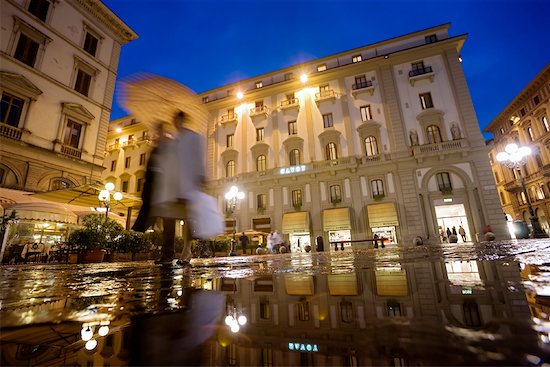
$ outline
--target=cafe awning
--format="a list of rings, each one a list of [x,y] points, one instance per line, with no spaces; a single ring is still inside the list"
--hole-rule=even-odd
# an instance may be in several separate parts
[[[21,221],[40,222],[51,222],[73,224],[77,224],[77,215],[73,212],[64,208],[61,206],[54,203],[40,202],[29,202],[27,203],[20,203],[12,205],[8,208],[6,208],[6,212],[16,211],[17,215]]]
[[[299,233],[310,233],[309,220],[309,212],[293,212],[291,213],[286,213],[283,215],[282,226],[282,234]]]
[[[394,203],[384,203],[380,204],[373,204],[367,206],[368,212],[368,216],[369,226],[372,228],[379,227],[398,226],[398,218],[396,208]]]
[[[286,274],[284,277],[285,281],[286,291],[288,295],[314,295],[314,283],[312,275],[300,274]]]
[[[325,209],[323,212],[323,230],[326,231],[347,230],[351,230],[350,212],[349,208],[345,207],[346,208]]]
[[[335,296],[358,295],[357,279],[356,272],[344,274],[328,274],[328,287],[330,295]]]

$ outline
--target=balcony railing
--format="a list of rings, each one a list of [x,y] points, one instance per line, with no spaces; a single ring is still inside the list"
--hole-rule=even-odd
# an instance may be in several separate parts
[[[263,105],[261,106],[260,106],[250,109],[250,116],[255,117],[253,116],[263,115],[267,115],[268,111],[268,107],[264,105]]]
[[[298,98],[292,98],[284,100],[280,103],[280,107],[283,109],[291,108],[300,106],[299,105],[299,101]]]
[[[329,99],[334,99],[336,96],[336,94],[334,90],[332,89],[325,89],[327,90],[323,90],[315,94],[315,100],[318,101]]]
[[[16,128],[10,125],[2,123],[0,123],[0,135],[14,140],[21,140],[22,130],[18,128]]]
[[[437,154],[441,152],[451,152],[451,151],[463,149],[468,147],[467,142],[463,139],[458,140],[454,140],[436,143],[417,146],[413,146],[413,155],[416,156],[428,155],[433,154]]]
[[[125,141],[121,144],[123,148],[131,147],[132,146],[136,144],[136,140],[137,139],[133,138],[131,139],[130,139],[126,141]]]
[[[116,150],[120,149],[121,146],[120,143],[117,143],[109,145],[107,150],[110,152]]]
[[[226,123],[234,121],[236,121],[238,116],[236,113],[227,113],[229,114],[222,115],[220,119],[221,124],[222,123]]]
[[[61,153],[71,157],[78,158],[80,159],[81,157],[81,150],[67,145],[62,145],[61,148]]]
[[[353,84],[352,86],[352,90],[358,90],[366,88],[372,87],[373,85],[372,81],[368,80],[366,80]]]
[[[409,71],[409,77],[413,77],[430,73],[434,72],[433,71],[431,66],[424,66],[426,67],[414,69]]]

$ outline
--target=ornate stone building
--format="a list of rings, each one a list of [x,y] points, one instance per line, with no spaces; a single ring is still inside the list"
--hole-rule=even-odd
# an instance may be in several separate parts
[[[549,220],[550,216],[550,64],[548,64],[505,108],[488,126],[485,131],[493,133],[494,139],[489,142],[490,149],[490,160],[501,203],[509,221],[516,220],[522,220],[530,224],[527,200],[531,202],[543,230],[550,234]],[[518,172],[503,165],[496,161],[496,155],[503,150],[508,143],[515,143],[520,146],[530,146],[532,153],[525,165],[521,168],[528,194],[528,198],[524,193],[520,184]]]
[[[102,170],[107,131],[121,46],[137,38],[137,34],[100,1],[84,0],[2,0],[0,50],[0,83],[1,105],[0,140],[0,186],[28,191],[45,191],[75,186],[100,180]]]

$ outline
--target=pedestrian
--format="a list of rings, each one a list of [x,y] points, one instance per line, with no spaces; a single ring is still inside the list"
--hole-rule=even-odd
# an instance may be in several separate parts
[[[204,137],[188,128],[190,122],[189,115],[177,110],[173,117],[173,123],[177,132],[174,140],[167,140],[158,146],[158,152],[150,158],[150,168],[153,172],[147,212],[143,214],[147,219],[144,226],[149,226],[152,218],[161,217],[163,222],[163,243],[160,260],[156,263],[165,264],[171,264],[174,257],[175,224],[177,219],[184,219],[183,238],[184,245],[178,264],[188,264],[191,257],[191,230],[187,213],[187,207],[193,193],[199,191],[205,183],[206,171],[204,159],[205,142]]]
[[[448,228],[446,229],[447,239],[449,239],[449,237],[450,237],[452,233],[450,229]]]
[[[465,230],[461,224],[458,231],[462,238],[465,243],[466,241],[466,234]]]
[[[380,246],[378,245],[379,239],[379,235],[375,233],[373,237],[374,241],[373,240],[374,244],[374,248],[378,248]]]
[[[241,246],[243,255],[247,255],[247,245],[248,247],[249,240],[248,235],[247,237],[243,231],[242,234],[240,237]]]
[[[276,229],[273,233],[273,249],[274,253],[278,253],[280,247],[283,242],[282,238],[281,237],[278,233]]]
[[[273,253],[274,239],[274,232],[271,232],[267,237],[267,243],[266,248],[268,252],[269,253]]]
[[[455,226],[453,226],[452,229],[452,234],[456,236],[457,235],[457,231]]]
[[[440,239],[442,243],[446,241],[447,237],[446,238],[446,234],[443,228],[441,227],[440,226],[440,231],[439,236],[440,234]]]
[[[488,233],[489,232],[493,233],[491,232],[493,232],[491,227],[488,223],[484,229],[484,234]]]

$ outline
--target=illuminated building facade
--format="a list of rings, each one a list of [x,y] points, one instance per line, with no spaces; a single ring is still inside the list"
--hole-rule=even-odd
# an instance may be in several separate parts
[[[509,221],[516,220],[523,220],[530,225],[530,217],[527,200],[530,200],[536,215],[543,230],[550,234],[549,220],[550,216],[550,63],[520,92],[488,126],[485,131],[492,132],[494,139],[489,142],[490,149],[490,161],[503,209]],[[524,193],[520,184],[518,172],[514,169],[508,168],[497,161],[496,156],[499,152],[504,151],[505,145],[515,143],[520,146],[530,146],[532,153],[525,165],[521,168],[528,195]]]
[[[28,191],[44,191],[61,189],[98,181],[101,175],[107,131],[121,46],[137,38],[135,33],[100,1],[86,0],[2,0],[0,58],[2,69],[0,73],[1,112],[0,131],[0,186]]]

